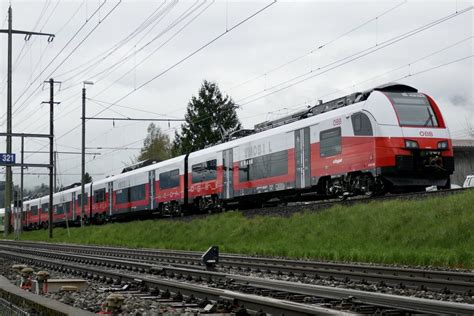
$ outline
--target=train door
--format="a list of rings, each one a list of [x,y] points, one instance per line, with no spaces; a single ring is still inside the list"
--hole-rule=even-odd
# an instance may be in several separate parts
[[[155,208],[155,170],[153,170],[149,172],[149,177],[148,175],[149,181],[149,194],[150,202],[149,201],[150,208],[149,208],[152,212]]]
[[[223,158],[224,178],[223,199],[231,199],[234,197],[233,184],[233,152],[232,148],[227,150],[223,151]]]
[[[295,148],[296,184],[296,188],[307,188],[311,186],[310,171],[310,132],[310,128],[306,127],[295,131]]]
[[[107,184],[108,196],[108,206],[109,216],[112,216],[113,210],[113,183],[112,181]]]

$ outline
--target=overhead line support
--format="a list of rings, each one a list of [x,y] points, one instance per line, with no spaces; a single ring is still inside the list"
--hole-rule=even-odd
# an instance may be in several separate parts
[[[50,168],[49,177],[49,207],[48,211],[49,219],[48,218],[49,224],[49,238],[52,239],[53,237],[53,194],[54,188],[53,190],[54,184],[53,182],[54,178],[54,167],[55,163],[54,154],[54,105],[61,103],[59,102],[54,102],[54,84],[58,84],[61,82],[55,81],[52,77],[47,81],[50,86],[50,98],[49,102],[41,102],[50,104],[50,139],[49,137],[50,143],[50,157],[49,170]]]
[[[51,42],[55,36],[54,34],[19,30],[14,30],[12,27],[12,9],[10,5],[8,12],[8,29],[0,29],[0,33],[4,33],[8,34],[8,53],[7,62],[8,60],[7,78],[8,82],[7,87],[7,134],[12,134],[12,34],[20,34],[25,35],[25,41],[29,40],[32,35],[48,36],[48,42]],[[11,214],[12,186],[13,188],[11,166],[6,165],[5,202],[5,222],[4,237],[8,236],[11,232],[10,222]],[[7,154],[12,154],[12,142],[11,135],[7,135],[6,144],[6,150]]]

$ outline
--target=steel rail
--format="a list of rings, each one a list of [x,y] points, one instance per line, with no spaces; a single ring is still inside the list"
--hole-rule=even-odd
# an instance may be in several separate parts
[[[471,295],[474,291],[474,273],[401,268],[396,267],[324,262],[290,260],[286,259],[261,258],[231,255],[222,255],[219,262],[219,267],[247,269],[264,272],[312,276],[316,278],[331,278],[344,281],[349,280],[361,282],[369,282],[398,287],[403,286],[418,289],[423,289],[441,292],[446,292],[450,291],[467,295]],[[21,242],[12,242],[18,246],[30,245],[36,247],[40,246],[66,252],[76,251],[96,255],[108,255],[116,257],[143,260],[155,262],[159,259],[175,266],[190,267],[189,262],[196,266],[201,264],[200,254],[187,252],[180,256],[175,251],[169,252],[146,250],[137,250],[118,248],[67,245],[57,245],[41,243]]]
[[[23,255],[14,252],[0,251],[0,255],[11,260],[27,262],[37,264],[44,263],[47,267],[80,272],[84,275],[92,277],[97,275],[125,282],[137,284],[151,288],[167,289],[171,292],[189,296],[193,295],[197,297],[216,301],[224,299],[231,300],[236,300],[247,308],[257,311],[262,310],[267,313],[276,314],[303,315],[325,314],[330,315],[341,315],[341,311],[337,311],[326,308],[266,297],[250,294],[246,294],[204,286],[194,284],[151,278],[139,278],[122,273],[80,266],[39,258],[37,256]]]
[[[164,266],[158,266],[122,260],[114,260],[97,257],[88,257],[73,255],[52,253],[33,249],[25,251],[36,254],[40,253],[49,257],[72,260],[76,261],[82,258],[83,261],[90,263],[94,261],[101,264],[108,263],[113,263],[117,266],[130,268],[133,267],[144,271],[165,273],[166,274],[174,273],[182,275],[191,275],[197,278],[227,279],[227,281],[239,282],[247,285],[274,291],[285,291],[302,295],[321,297],[343,300],[349,299],[353,302],[363,304],[371,304],[377,306],[407,310],[426,313],[463,314],[474,313],[474,305],[448,302],[392,295],[355,290],[298,283],[243,276],[232,275],[216,272],[187,269]],[[88,267],[80,267],[53,261],[60,267],[69,269],[72,267],[83,272],[100,274],[104,271]],[[27,258],[33,258],[37,260],[38,256],[24,255],[20,255],[11,251],[2,251],[1,254],[6,254],[14,257]],[[108,277],[117,277],[117,274],[110,275],[110,271],[105,271]],[[132,281],[137,281],[137,276],[130,276]],[[141,282],[144,280],[140,277]]]

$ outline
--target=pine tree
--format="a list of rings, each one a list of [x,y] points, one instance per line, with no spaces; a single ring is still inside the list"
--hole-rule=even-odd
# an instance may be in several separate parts
[[[147,129],[147,136],[145,140],[142,148],[139,155],[136,159],[136,161],[141,161],[149,159],[157,160],[162,161],[171,158],[171,145],[169,137],[161,131],[160,127],[155,125],[154,123],[150,123]]]
[[[229,96],[223,96],[216,83],[204,80],[197,97],[193,96],[187,107],[187,112],[185,116],[185,122],[181,126],[181,133],[175,133],[175,137],[172,150],[174,155],[189,153],[217,143],[222,140],[223,136],[234,131],[241,129],[241,124],[237,116],[236,110],[238,107]]]
[[[84,183],[89,183],[93,181],[93,179],[87,171],[84,175]]]

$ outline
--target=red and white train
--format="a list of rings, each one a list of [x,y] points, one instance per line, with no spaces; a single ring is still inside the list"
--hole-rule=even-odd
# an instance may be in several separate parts
[[[428,186],[450,187],[450,176],[454,170],[453,151],[449,132],[439,108],[432,98],[407,85],[389,84],[372,90],[353,94],[325,103],[314,106],[292,122],[274,122],[273,127],[253,134],[95,182],[86,185],[86,213],[81,212],[80,186],[54,194],[54,223],[77,222],[82,218],[88,221],[101,221],[127,215],[191,212],[223,207],[237,207],[242,204],[261,204],[271,199],[296,200],[310,197],[345,196],[359,194],[368,194],[423,189]],[[30,228],[48,226],[48,197],[24,201],[24,226]],[[266,123],[259,126],[269,126],[273,124]]]

